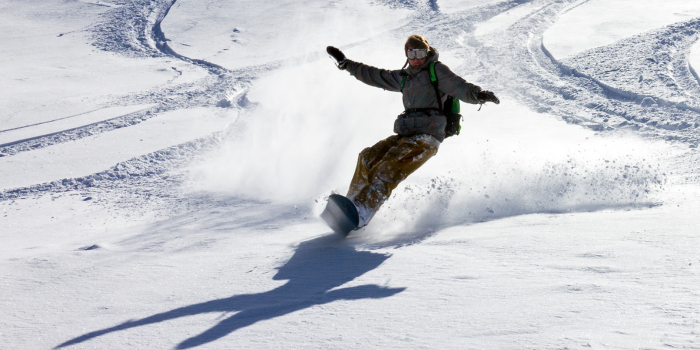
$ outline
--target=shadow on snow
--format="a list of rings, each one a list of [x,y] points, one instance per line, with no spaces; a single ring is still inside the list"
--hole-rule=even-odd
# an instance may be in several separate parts
[[[343,243],[343,239],[334,235],[326,235],[300,244],[294,254],[286,264],[279,268],[273,280],[289,280],[286,284],[267,292],[239,295],[178,308],[137,320],[131,320],[112,327],[87,333],[58,345],[57,348],[73,345],[110,333],[167,321],[183,317],[207,313],[219,313],[237,312],[236,314],[223,320],[205,332],[185,340],[176,346],[177,349],[193,348],[216,340],[240,329],[262,321],[271,319],[313,306],[325,304],[340,300],[378,299],[393,296],[406,288],[389,288],[371,284],[332,290],[376,268],[391,256],[390,255],[358,250]]]

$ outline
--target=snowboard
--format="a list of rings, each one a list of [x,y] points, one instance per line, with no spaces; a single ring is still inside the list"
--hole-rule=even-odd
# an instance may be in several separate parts
[[[348,233],[357,228],[359,223],[359,216],[356,208],[350,199],[338,194],[333,194],[329,196],[327,205],[325,209],[321,214],[321,217],[333,231],[347,237]]]

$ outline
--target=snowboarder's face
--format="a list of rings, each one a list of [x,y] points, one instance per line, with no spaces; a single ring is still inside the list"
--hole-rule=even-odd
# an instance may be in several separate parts
[[[427,58],[428,57],[420,59],[416,57],[414,58],[409,58],[409,63],[412,68],[420,68],[425,62]],[[412,50],[415,48],[409,47],[408,50]],[[406,51],[406,55],[408,58],[408,55]]]
[[[425,63],[426,59],[420,59],[414,58],[416,59],[409,59],[409,63],[412,68],[419,68]]]

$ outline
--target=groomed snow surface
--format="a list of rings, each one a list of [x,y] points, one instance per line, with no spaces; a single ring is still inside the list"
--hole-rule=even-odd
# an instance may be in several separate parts
[[[700,215],[700,170],[697,152],[700,120],[700,5],[687,1],[575,0],[489,1],[455,0],[302,1],[144,0],[31,0],[0,3],[0,223],[0,348],[17,349],[268,349],[272,348],[625,349],[700,348]],[[369,225],[345,238],[336,237],[318,217],[330,192],[345,193],[360,150],[391,134],[394,117],[402,110],[400,95],[363,85],[335,67],[324,51],[327,44],[340,47],[349,58],[387,69],[401,68],[404,39],[414,33],[423,34],[441,53],[440,60],[469,81],[496,92],[503,102],[478,106],[463,104],[462,134],[444,141],[437,156],[400,185]]]

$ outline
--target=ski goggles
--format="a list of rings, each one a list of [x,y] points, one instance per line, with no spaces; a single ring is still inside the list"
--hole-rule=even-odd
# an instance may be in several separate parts
[[[408,59],[425,59],[428,55],[428,50],[426,49],[408,49],[406,53]]]

